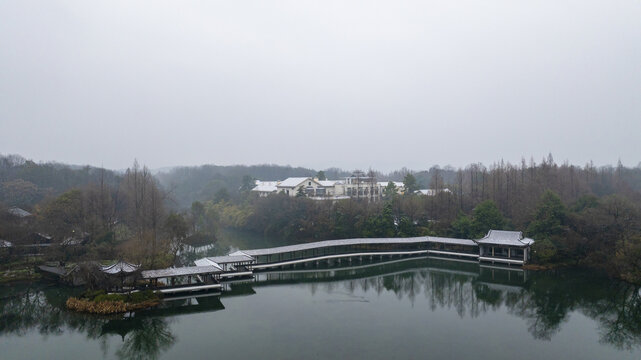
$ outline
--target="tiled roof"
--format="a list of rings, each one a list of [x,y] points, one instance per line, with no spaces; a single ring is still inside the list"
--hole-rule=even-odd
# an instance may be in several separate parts
[[[17,207],[12,207],[7,210],[9,213],[15,216],[23,218],[26,217],[32,216],[33,215],[29,212],[21,208]]]
[[[332,246],[340,246],[366,244],[385,244],[408,243],[412,243],[427,242],[427,237],[415,237],[413,238],[363,238],[351,239],[331,240],[285,246],[263,249],[243,250],[240,252],[235,252],[229,255],[234,255],[245,254],[253,257],[261,255],[267,255],[287,252],[307,250]]]
[[[101,266],[101,270],[106,273],[111,274],[127,273],[131,273],[136,271],[139,269],[140,265],[131,264],[123,261],[120,261],[112,265],[106,266]]]
[[[533,239],[523,237],[522,232],[516,231],[490,230],[487,235],[483,238],[475,241],[480,244],[490,244],[512,246],[526,246],[530,245],[534,243]]]
[[[451,238],[435,237],[429,236],[427,238],[429,242],[433,242],[449,244],[460,245],[473,246],[477,246],[476,242],[472,240],[466,239]]]
[[[313,180],[309,177],[291,177],[284,180],[278,184],[278,187],[294,187],[299,185],[305,181],[311,181]]]
[[[210,265],[212,266],[197,266],[174,268],[151,270],[142,271],[141,275],[143,279],[149,279],[179,276],[197,275],[202,274],[218,273],[222,272],[222,268],[216,266]]]

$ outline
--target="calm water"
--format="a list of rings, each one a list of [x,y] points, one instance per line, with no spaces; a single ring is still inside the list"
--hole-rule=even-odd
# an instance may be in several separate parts
[[[130,319],[87,316],[64,311],[62,304],[72,290],[37,284],[0,288],[0,359],[140,358],[193,359],[206,357],[228,359],[257,358],[282,359],[322,358],[379,359],[406,358],[459,359],[641,359],[641,299],[639,288],[581,271],[560,271],[553,273],[528,273],[481,267],[477,264],[422,258],[383,264],[366,264],[340,270],[321,270],[306,268],[288,272],[261,274],[252,282],[232,284],[222,296],[210,296],[168,302],[161,308],[137,313]]]

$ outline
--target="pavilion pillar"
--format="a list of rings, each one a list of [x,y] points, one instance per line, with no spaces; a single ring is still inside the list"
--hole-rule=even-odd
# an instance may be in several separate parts
[[[492,257],[494,257],[494,253],[495,253],[494,251],[494,247],[490,248],[492,249]]]

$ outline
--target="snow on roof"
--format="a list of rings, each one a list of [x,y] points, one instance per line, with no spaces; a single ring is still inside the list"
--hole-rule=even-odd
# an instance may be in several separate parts
[[[382,182],[378,182],[378,185],[384,187],[385,187],[391,182],[397,187],[404,187],[404,183],[402,182],[394,181],[380,181]]]
[[[309,199],[314,200],[320,201],[331,200],[342,200],[349,199],[352,197],[348,196],[341,195],[339,196],[327,196],[321,197],[323,196],[315,197],[308,197]]]
[[[219,265],[212,261],[211,261],[205,257],[205,258],[198,259],[194,261],[194,264],[197,266],[219,266]]]
[[[247,262],[252,262],[255,260],[251,256],[243,254],[238,254],[234,255],[221,256],[207,257],[203,258],[193,261],[198,266],[209,266],[211,265],[220,267],[220,264],[234,263]]]
[[[211,266],[196,266],[173,268],[150,270],[142,271],[141,275],[143,279],[149,279],[169,277],[178,276],[183,276],[203,274],[218,273],[222,272],[222,268],[213,265]]]
[[[251,191],[262,192],[276,192],[277,190],[277,184],[276,186],[274,181],[274,185],[261,183],[254,187]]]
[[[279,181],[267,181],[255,180],[255,185],[267,185],[274,186],[278,185]]]
[[[337,180],[318,180],[317,182],[321,184],[322,186],[327,187],[331,187],[336,185],[339,181]]]
[[[240,254],[238,255],[232,255],[222,256],[208,257],[207,259],[211,261],[215,262],[219,264],[232,263],[243,262],[247,262],[254,261],[254,258],[248,255],[244,255]]]
[[[415,192],[415,193],[428,196],[433,196],[441,192],[451,193],[451,190],[447,188],[443,188],[445,189],[420,189]]]
[[[9,241],[0,239],[0,248],[1,248],[5,247],[3,248],[11,247],[14,245],[10,242]]]
[[[511,246],[526,246],[530,245],[534,243],[533,239],[523,237],[522,232],[518,231],[491,230],[490,230],[487,235],[483,238],[475,241],[480,244],[491,244]]]
[[[250,256],[244,252],[239,250],[234,252],[233,252],[227,255],[230,256],[239,256],[239,255],[243,256],[252,257]]]
[[[522,241],[520,242],[522,242],[527,245],[532,245],[535,241],[533,239],[529,238],[524,238],[520,240]]]
[[[279,187],[295,187],[308,180],[311,181],[315,181],[310,178],[312,177],[291,177],[284,180],[277,185]]]
[[[101,270],[106,273],[110,274],[129,273],[135,272],[139,269],[140,265],[133,264],[122,261],[119,261],[114,264],[107,266],[101,266]]]
[[[15,216],[23,218],[26,217],[32,216],[33,215],[29,212],[21,208],[17,207],[12,207],[7,210],[10,214],[11,214]]]
[[[473,240],[465,239],[450,238],[436,237],[429,236],[428,238],[427,236],[427,241],[431,242],[435,242],[449,244],[459,245],[474,246],[479,246]]]
[[[385,244],[408,243],[415,243],[428,241],[426,237],[415,237],[411,238],[362,238],[352,239],[330,240],[316,242],[285,246],[264,249],[244,250],[241,253],[254,257],[256,256],[283,253],[287,252],[307,250],[332,246],[360,245],[361,244]],[[229,255],[236,255],[240,252],[235,252]]]

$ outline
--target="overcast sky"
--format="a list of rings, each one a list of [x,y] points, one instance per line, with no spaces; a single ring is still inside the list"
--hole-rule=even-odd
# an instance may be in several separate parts
[[[424,169],[436,164],[462,166],[475,162],[518,161],[523,157],[539,159],[551,152],[557,162],[614,164],[619,160],[632,167],[641,161],[641,0],[564,1],[558,0],[320,1],[50,1],[0,0],[0,154],[16,153],[37,160],[97,165],[116,169],[128,167],[135,158],[153,168],[176,165],[273,163],[318,168],[332,167],[389,170],[401,168]]]

